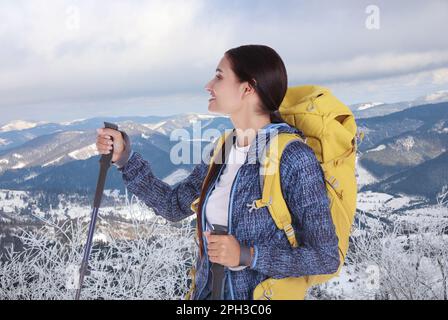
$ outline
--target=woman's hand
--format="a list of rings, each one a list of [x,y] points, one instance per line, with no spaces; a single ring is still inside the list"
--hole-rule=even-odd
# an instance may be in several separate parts
[[[101,128],[96,130],[98,134],[96,142],[96,146],[100,154],[109,154],[112,147],[112,142],[111,137],[113,137],[113,151],[112,162],[116,162],[120,158],[123,153],[125,149],[125,143],[121,132],[113,129],[107,128]]]
[[[240,245],[234,236],[230,235],[211,235],[210,230],[204,233],[206,236],[208,245],[208,255],[211,262],[220,264],[227,267],[235,267],[239,266],[240,254]]]

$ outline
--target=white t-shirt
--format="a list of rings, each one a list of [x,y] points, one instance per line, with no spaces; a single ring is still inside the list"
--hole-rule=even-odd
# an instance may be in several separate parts
[[[206,217],[208,224],[208,230],[210,230],[209,226],[212,224],[227,226],[228,222],[228,209],[231,187],[237,172],[241,165],[245,162],[250,145],[243,147],[239,147],[235,142],[230,150],[227,164],[222,173],[208,199],[206,207]]]
[[[237,146],[237,142],[235,142],[230,150],[227,164],[222,173],[208,199],[205,210],[206,214],[207,225],[206,229],[211,230],[211,225],[216,224],[226,226],[228,225],[228,209],[232,184],[239,169],[245,161],[250,147],[250,145],[243,147]],[[241,267],[231,268],[231,270],[236,271],[244,269],[245,265]]]

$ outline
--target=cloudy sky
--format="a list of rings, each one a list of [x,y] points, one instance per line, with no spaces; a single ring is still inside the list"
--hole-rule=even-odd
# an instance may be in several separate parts
[[[310,83],[328,86],[342,100],[348,104],[371,101],[392,102],[409,100],[440,90],[448,90],[448,41],[446,36],[448,16],[448,0],[365,1],[361,0],[334,1],[264,0],[253,1],[233,0],[136,0],[130,1],[0,0],[0,124],[15,119],[31,120],[62,121],[105,115],[167,115],[188,112],[207,112],[207,93],[203,87],[213,75],[218,62],[227,49],[244,44],[264,44],[273,47],[283,58],[287,67],[290,86]]]

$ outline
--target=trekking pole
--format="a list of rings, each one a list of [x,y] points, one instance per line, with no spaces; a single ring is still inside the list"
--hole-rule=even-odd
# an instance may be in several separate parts
[[[212,281],[212,295],[211,300],[223,300],[224,279],[225,281],[224,270],[224,266],[220,264],[216,263],[212,263],[211,267]],[[218,225],[213,223],[213,229],[211,232],[212,235],[227,235],[228,231],[226,226]]]
[[[88,273],[88,261],[90,254],[91,250],[94,231],[102,196],[104,189],[107,172],[110,166],[113,154],[113,143],[112,145],[112,149],[109,154],[103,154],[99,160],[100,164],[100,169],[99,176],[97,182],[96,190],[88,233],[87,239],[84,250],[84,254],[80,269],[79,270],[79,279],[75,299],[79,300],[84,278]],[[118,130],[118,126],[112,123],[104,122],[105,128],[109,128],[111,129]],[[113,137],[111,137],[111,138],[113,142]]]

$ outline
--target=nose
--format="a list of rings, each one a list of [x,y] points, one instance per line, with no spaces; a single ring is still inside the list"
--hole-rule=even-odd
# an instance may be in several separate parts
[[[211,85],[212,81],[210,81],[205,85],[204,89],[211,93],[212,89]]]

